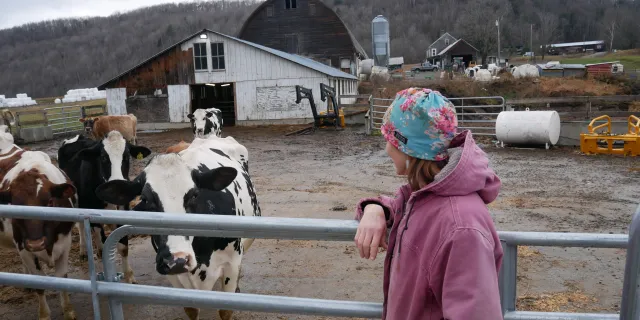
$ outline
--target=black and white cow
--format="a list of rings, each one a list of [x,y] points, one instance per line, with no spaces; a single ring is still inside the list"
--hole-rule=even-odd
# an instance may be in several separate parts
[[[141,174],[132,181],[111,181],[95,189],[100,198],[111,203],[125,204],[140,195],[140,201],[132,210],[137,211],[164,212],[178,214],[208,214],[246,216],[261,216],[260,208],[252,181],[248,172],[248,155],[245,147],[229,137],[223,139],[213,137],[206,139],[196,139],[189,147],[178,154],[161,154],[152,159]],[[156,269],[161,275],[166,275],[173,286],[191,289],[212,290],[218,280],[222,279],[222,289],[226,292],[238,292],[238,280],[243,253],[249,248],[254,239],[238,238],[171,236],[152,236],[152,243],[156,253]],[[185,307],[185,311],[191,320],[198,319],[199,310]],[[231,319],[232,311],[220,310],[220,315],[223,320]]]
[[[82,136],[77,136],[72,139],[65,140],[58,151],[58,160],[60,168],[69,176],[77,189],[79,199],[78,208],[95,209],[115,208],[97,197],[95,191],[98,186],[106,182],[116,180],[129,180],[130,158],[142,159],[152,153],[148,148],[129,144],[118,131],[110,131],[105,138],[99,141],[94,141]],[[129,264],[128,257],[128,238],[124,237],[119,241],[118,250],[122,258],[124,277],[127,283],[136,283],[133,271]],[[109,234],[105,232],[105,225],[91,223],[95,243],[98,248],[97,252],[98,258],[102,256],[103,244]],[[81,257],[86,257],[85,247],[81,246]],[[86,231],[81,224],[81,239]],[[119,226],[109,226],[111,231],[118,227]],[[124,205],[125,210],[129,209],[129,205]]]
[[[48,155],[38,151],[16,150],[0,158],[1,177],[0,182],[0,204],[7,204],[23,206],[59,207],[74,208],[77,204],[76,190],[66,175],[52,163]],[[0,228],[0,242],[5,245],[13,241],[12,247],[16,248],[23,264],[23,269],[25,273],[36,275],[45,275],[40,264],[45,263],[50,267],[54,268],[54,276],[67,278],[68,266],[68,261],[72,240],[71,232],[75,224],[74,222],[55,221],[34,219],[1,219]],[[50,320],[50,310],[43,290],[36,290],[39,303],[38,320]],[[67,292],[61,291],[60,298],[65,320],[75,320],[76,316]]]
[[[203,138],[205,139],[212,136],[220,137],[223,123],[222,113],[220,109],[214,108],[210,108],[206,109],[196,109],[193,113],[188,115],[194,135],[194,138]]]

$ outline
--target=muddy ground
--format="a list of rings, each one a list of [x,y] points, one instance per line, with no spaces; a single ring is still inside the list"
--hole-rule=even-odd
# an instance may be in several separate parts
[[[640,163],[639,159],[610,156],[586,156],[571,148],[539,149],[496,148],[489,140],[483,140],[481,147],[488,153],[493,167],[503,181],[501,195],[490,207],[498,230],[527,231],[625,233],[640,196]],[[232,135],[250,151],[250,167],[264,216],[352,219],[354,206],[359,198],[393,193],[402,180],[396,176],[383,150],[383,138],[363,135],[362,128],[351,128],[338,133],[330,129],[310,135],[284,137],[284,133],[291,131],[296,127],[272,127],[268,128],[225,128],[225,135]],[[382,258],[370,261],[360,259],[351,242],[329,242],[257,240],[245,257],[240,287],[246,293],[381,302]],[[518,291],[519,309],[528,310],[598,312],[614,312],[619,308],[625,255],[624,250],[608,249],[532,248],[520,249]],[[36,297],[19,289],[0,287],[0,318],[6,320],[31,319],[36,318],[37,306]],[[154,252],[148,239],[139,238],[132,240],[131,259],[137,281],[142,284],[170,286],[154,269]],[[126,319],[187,319],[180,307],[125,305]],[[166,147],[181,140],[191,141],[188,129],[158,133],[139,133],[138,142],[157,152],[163,152]],[[90,295],[72,294],[72,300],[80,319],[93,319]],[[314,317],[236,312],[235,319],[329,319],[325,317]],[[21,272],[19,260],[11,250],[1,250],[0,271]],[[72,271],[69,277],[87,279],[86,263],[79,262],[76,250],[72,256]],[[50,293],[49,302],[54,319],[62,319],[59,301],[54,293]],[[60,142],[28,146],[54,155]],[[214,319],[215,310],[203,310],[202,319]],[[136,162],[131,176],[141,171],[143,162]],[[108,310],[103,300],[102,307],[103,318],[108,318]]]

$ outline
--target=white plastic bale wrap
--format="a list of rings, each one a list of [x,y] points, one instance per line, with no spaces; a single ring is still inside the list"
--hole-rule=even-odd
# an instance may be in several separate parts
[[[360,73],[363,74],[369,75],[372,73],[372,69],[374,64],[374,60],[372,59],[365,59],[367,60],[362,60],[360,63],[360,69],[361,69]]]
[[[555,111],[503,111],[498,115],[496,123],[496,136],[499,141],[506,144],[546,144],[555,145],[559,140],[561,124],[559,114]]]

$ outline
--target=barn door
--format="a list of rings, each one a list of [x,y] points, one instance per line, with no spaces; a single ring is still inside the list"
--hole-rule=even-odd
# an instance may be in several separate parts
[[[168,88],[169,110],[169,118],[170,122],[174,123],[179,122],[188,122],[187,116],[190,110],[190,89],[189,85],[169,85]]]

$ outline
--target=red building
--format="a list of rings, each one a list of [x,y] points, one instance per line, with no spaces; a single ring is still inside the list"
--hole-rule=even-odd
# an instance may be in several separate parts
[[[612,74],[612,68],[614,64],[618,63],[618,61],[615,61],[611,62],[606,62],[591,64],[586,64],[585,66],[587,70],[587,74],[589,75],[608,74]]]

